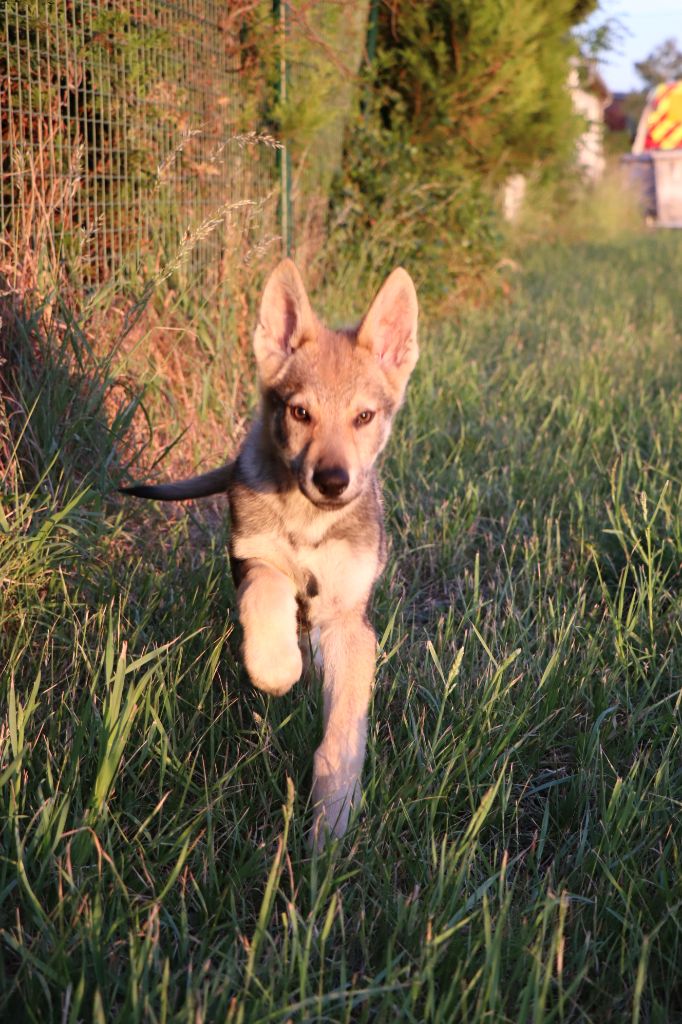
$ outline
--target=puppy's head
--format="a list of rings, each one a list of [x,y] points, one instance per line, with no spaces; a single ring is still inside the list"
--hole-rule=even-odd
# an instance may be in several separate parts
[[[418,358],[417,331],[418,304],[413,281],[403,268],[394,270],[380,289],[363,320],[356,329],[333,331],[322,325],[313,312],[299,272],[291,260],[283,260],[267,281],[253,343],[263,395],[263,417],[271,444],[294,477],[302,493],[319,508],[340,508],[361,494],[376,458],[388,440],[392,418],[403,398],[407,382]]]

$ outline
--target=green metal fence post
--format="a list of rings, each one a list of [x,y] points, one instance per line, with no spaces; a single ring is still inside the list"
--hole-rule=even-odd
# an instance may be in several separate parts
[[[280,219],[285,255],[290,257],[292,249],[293,227],[293,207],[291,190],[292,174],[292,165],[290,148],[285,142],[282,149],[278,151],[281,193],[280,198]],[[280,49],[279,72],[277,94],[280,103],[286,103],[290,86],[290,78],[286,44],[288,30],[287,9],[289,0],[273,0],[273,14],[275,22],[279,27]]]

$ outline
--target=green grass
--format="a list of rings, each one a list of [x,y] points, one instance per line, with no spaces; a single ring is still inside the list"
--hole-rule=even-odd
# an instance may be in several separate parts
[[[392,554],[372,610],[382,644],[371,720],[363,806],[346,840],[315,857],[306,849],[312,757],[320,728],[318,693],[299,687],[279,701],[252,690],[237,660],[238,630],[225,552],[228,524],[198,507],[176,512],[122,501],[114,492],[118,449],[130,426],[130,406],[108,430],[103,411],[109,368],[89,358],[74,326],[60,349],[36,362],[17,337],[16,398],[9,427],[17,452],[5,477],[0,520],[0,663],[3,667],[0,736],[0,1019],[30,1021],[208,1021],[673,1022],[682,1019],[682,515],[682,292],[682,237],[659,234],[629,242],[540,249],[528,255],[512,301],[423,328],[423,354],[383,466]],[[65,351],[81,353],[81,370]]]

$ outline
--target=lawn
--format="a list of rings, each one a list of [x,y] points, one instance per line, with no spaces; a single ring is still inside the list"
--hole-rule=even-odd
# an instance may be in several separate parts
[[[383,466],[391,554],[371,612],[381,642],[361,808],[346,839],[315,856],[306,847],[312,755],[320,733],[319,692],[302,684],[278,701],[253,690],[238,662],[239,630],[225,550],[229,526],[219,501],[176,509],[126,501],[116,494],[122,442],[130,435],[134,396],[111,424],[103,414],[114,364],[94,355],[74,322],[51,349],[39,343],[39,321],[17,325],[11,347],[14,387],[0,424],[0,714],[0,1019],[9,1021],[184,1022],[625,1022],[656,1024],[682,1020],[682,262],[681,234],[658,234],[602,245],[544,246],[524,255],[508,297],[449,321],[424,322],[421,356]]]

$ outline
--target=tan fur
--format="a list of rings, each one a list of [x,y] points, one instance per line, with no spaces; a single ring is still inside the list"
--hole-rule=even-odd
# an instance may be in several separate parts
[[[237,586],[245,665],[253,684],[271,695],[283,695],[297,682],[310,658],[323,665],[324,737],[315,755],[313,786],[315,842],[322,843],[327,828],[339,837],[346,831],[351,807],[359,792],[375,658],[375,636],[365,616],[371,592],[385,562],[385,546],[381,498],[374,461],[387,442],[393,416],[402,401],[407,381],[417,359],[417,302],[413,282],[401,267],[389,276],[357,330],[331,331],[315,317],[296,266],[286,259],[273,272],[264,291],[254,343],[262,394],[261,409],[234,463],[192,480],[166,485],[137,485],[123,490],[138,496],[172,500],[228,491],[232,519],[231,560]]]

